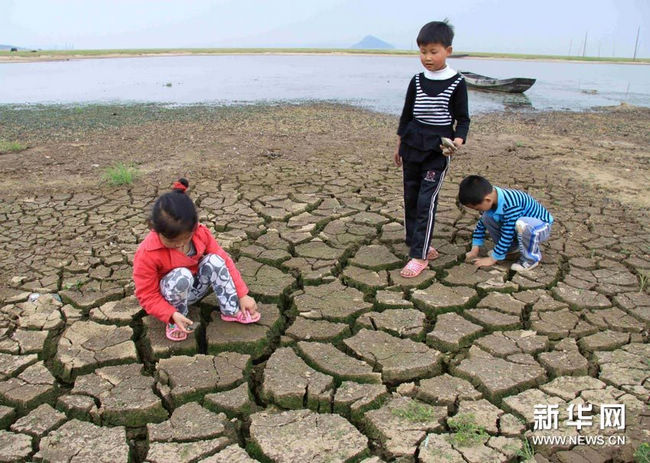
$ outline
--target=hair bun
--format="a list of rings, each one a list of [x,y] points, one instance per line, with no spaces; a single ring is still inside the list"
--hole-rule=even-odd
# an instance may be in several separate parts
[[[179,191],[180,193],[184,193],[187,189],[189,187],[189,183],[187,179],[183,178],[180,178],[179,180],[173,183],[173,185],[172,189],[175,191]]]

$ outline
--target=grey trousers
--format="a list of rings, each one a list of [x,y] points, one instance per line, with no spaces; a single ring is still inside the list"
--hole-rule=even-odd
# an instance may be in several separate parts
[[[160,280],[160,290],[163,297],[183,315],[188,316],[188,306],[198,301],[206,295],[211,287],[214,291],[221,312],[226,315],[234,315],[240,310],[238,298],[234,283],[224,260],[216,254],[207,254],[199,262],[197,276],[193,275],[190,270],[184,267],[173,269]]]

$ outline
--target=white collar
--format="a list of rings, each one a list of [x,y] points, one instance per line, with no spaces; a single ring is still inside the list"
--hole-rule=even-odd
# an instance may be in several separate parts
[[[457,71],[451,68],[450,66],[446,65],[443,69],[435,71],[430,71],[426,69],[424,71],[424,77],[431,80],[443,80],[448,79],[456,75]]]

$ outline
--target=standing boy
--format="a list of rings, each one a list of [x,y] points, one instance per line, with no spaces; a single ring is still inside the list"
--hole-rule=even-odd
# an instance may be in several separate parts
[[[438,253],[431,245],[439,192],[451,159],[443,153],[441,137],[452,139],[456,149],[465,143],[470,123],[468,109],[466,84],[462,75],[448,66],[445,59],[452,53],[453,28],[446,22],[434,21],[423,26],[417,38],[421,62],[425,70],[412,78],[408,88],[398,130],[399,141],[394,156],[395,165],[403,167],[406,244],[410,249],[410,260],[399,274],[406,278],[417,277],[428,265],[428,261],[438,257]]]

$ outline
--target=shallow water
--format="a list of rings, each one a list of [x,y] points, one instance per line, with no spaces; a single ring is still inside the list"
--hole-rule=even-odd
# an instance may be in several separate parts
[[[24,63],[0,63],[0,104],[62,104],[150,102],[176,104],[208,103],[221,104],[321,101],[346,103],[393,114],[400,114],[409,78],[422,69],[417,56],[299,55],[221,55],[217,56],[196,56],[96,59]],[[508,109],[565,110],[582,110],[605,105],[617,105],[622,102],[650,107],[650,65],[461,59],[450,59],[449,64],[456,69],[470,71],[499,78],[516,77],[532,77],[538,80],[526,94],[515,95],[470,91],[470,110],[472,114]]]

